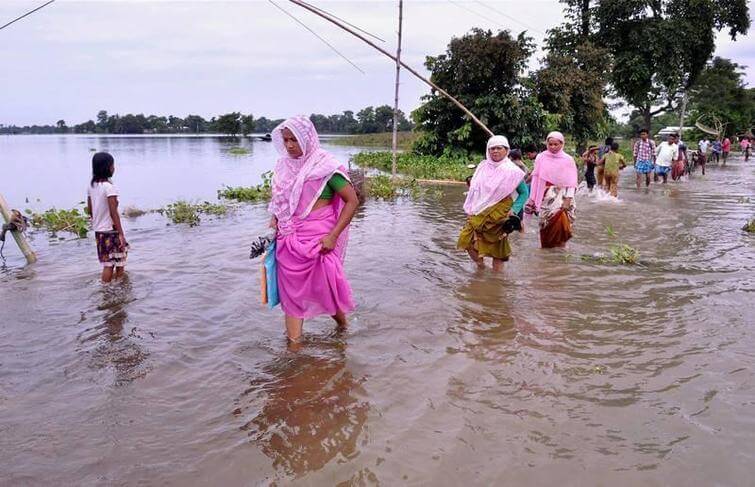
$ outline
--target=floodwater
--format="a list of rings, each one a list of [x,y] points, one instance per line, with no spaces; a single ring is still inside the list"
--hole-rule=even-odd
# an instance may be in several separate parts
[[[249,241],[266,230],[265,205],[245,205],[226,218],[206,219],[196,228],[168,225],[158,214],[125,221],[131,251],[126,282],[110,287],[100,286],[93,239],[53,241],[39,234],[33,239],[41,261],[25,268],[12,241],[6,246],[7,264],[0,274],[0,485],[520,485],[751,485],[755,467],[755,329],[755,239],[739,229],[755,212],[755,166],[735,158],[726,168],[711,166],[706,176],[636,192],[630,168],[622,173],[618,199],[579,194],[576,234],[566,250],[540,250],[534,231],[515,238],[514,255],[501,274],[476,271],[454,245],[462,220],[462,188],[450,187],[416,201],[367,201],[354,220],[346,266],[358,305],[349,329],[339,333],[327,318],[305,323],[306,342],[299,351],[287,351],[280,310],[268,311],[259,304],[259,263],[247,260]],[[197,141],[108,140],[121,164],[116,175],[124,205],[162,205],[179,191],[171,181],[143,181],[145,188],[134,187],[135,171],[175,174],[186,197],[211,198],[219,183],[250,185],[271,163],[269,145],[254,143],[253,156],[229,160],[220,141],[204,140],[197,160],[186,155]],[[67,179],[49,182],[46,167],[63,165],[50,153],[22,167],[37,176],[9,190],[7,178],[0,185],[4,193],[34,197],[37,185],[58,188],[46,197],[71,206],[86,183],[86,169]],[[580,259],[580,255],[604,252],[617,241],[639,249],[641,266],[616,266]],[[8,144],[21,144],[31,154],[38,149],[33,138],[0,141],[0,162],[6,175]],[[73,153],[74,139],[54,143]],[[9,164],[16,183],[19,167]]]

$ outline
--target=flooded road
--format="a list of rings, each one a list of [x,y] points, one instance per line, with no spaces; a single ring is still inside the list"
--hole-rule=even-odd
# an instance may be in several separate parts
[[[477,271],[454,246],[462,220],[462,189],[454,187],[416,201],[367,201],[354,220],[346,266],[358,306],[347,331],[338,333],[327,318],[306,322],[304,347],[297,353],[286,350],[280,310],[268,311],[259,304],[259,263],[248,261],[248,242],[266,229],[265,206],[249,205],[224,218],[203,220],[197,228],[169,226],[157,214],[124,221],[131,246],[126,283],[102,288],[92,238],[48,243],[40,234],[35,239],[41,262],[25,269],[12,242],[6,247],[7,265],[0,273],[0,485],[458,485],[749,485],[752,480],[755,392],[755,239],[739,229],[755,212],[755,166],[736,159],[726,168],[711,167],[706,176],[636,192],[630,170],[622,173],[618,201],[580,194],[575,235],[566,250],[538,250],[535,231],[516,237],[512,259],[501,274]],[[639,249],[641,266],[613,266],[581,259],[582,255],[602,252],[618,241]]]

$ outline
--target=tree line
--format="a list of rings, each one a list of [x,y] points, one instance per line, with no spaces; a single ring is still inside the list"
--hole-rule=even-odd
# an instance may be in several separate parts
[[[256,118],[251,114],[233,112],[212,117],[208,120],[199,115],[191,114],[184,117],[135,114],[109,114],[104,109],[97,113],[96,119],[70,126],[63,120],[59,120],[55,125],[9,126],[0,125],[0,134],[160,134],[187,134],[218,133],[232,136],[271,132],[283,119]],[[356,113],[349,110],[333,115],[311,114],[310,118],[320,133],[331,134],[361,134],[393,131],[393,110],[388,104],[376,107],[366,107]],[[398,127],[400,131],[412,130],[413,125],[406,117],[403,112],[399,110]]]
[[[715,48],[715,33],[725,30],[733,40],[746,33],[751,25],[747,0],[560,0],[564,4],[565,22],[547,31],[544,58],[538,60],[539,69],[528,71],[535,48],[532,38],[523,33],[515,36],[505,29],[497,33],[476,28],[466,35],[452,39],[444,53],[426,58],[425,66],[431,73],[431,79],[466,105],[495,133],[508,135],[513,145],[521,146],[540,141],[548,131],[557,129],[570,134],[580,148],[590,140],[650,127],[657,118],[678,119],[685,100],[687,121],[692,124],[700,117],[715,116],[724,122],[726,135],[748,133],[755,122],[755,92],[744,85],[742,67],[726,59],[711,59]],[[448,100],[435,92],[424,97],[422,105],[412,115],[421,136],[414,147],[419,153],[434,154],[479,151],[488,136]],[[629,124],[621,126],[610,116],[610,109],[623,105],[634,109]],[[617,100],[610,107],[605,100]]]

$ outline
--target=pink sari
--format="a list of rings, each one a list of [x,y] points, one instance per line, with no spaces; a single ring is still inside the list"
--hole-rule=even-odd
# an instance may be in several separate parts
[[[276,252],[278,287],[282,309],[286,315],[304,319],[320,315],[334,315],[339,311],[347,313],[354,309],[352,292],[344,272],[343,265],[348,237],[348,228],[342,232],[333,251],[321,254],[321,241],[335,226],[344,205],[343,200],[335,194],[329,205],[315,211],[311,210],[333,174],[339,173],[348,179],[347,171],[332,155],[320,148],[317,132],[307,117],[300,116],[289,119],[274,129],[272,135],[273,141],[281,157],[276,164],[273,180],[272,196],[269,211],[275,215],[278,221]],[[296,159],[291,158],[286,151],[282,135],[283,127],[292,131],[304,154]]]

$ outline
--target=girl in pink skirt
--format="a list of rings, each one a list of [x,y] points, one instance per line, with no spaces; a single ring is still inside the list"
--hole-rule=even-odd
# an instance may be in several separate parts
[[[330,315],[341,328],[347,325],[346,314],[354,309],[351,289],[343,268],[349,225],[358,205],[357,195],[342,164],[320,147],[318,135],[312,122],[306,116],[298,116],[287,120],[273,130],[272,140],[281,157],[275,165],[272,187],[272,198],[268,209],[272,213],[271,226],[277,230],[276,251],[278,290],[285,321],[288,339],[295,343],[301,339],[304,320],[320,315]]]

